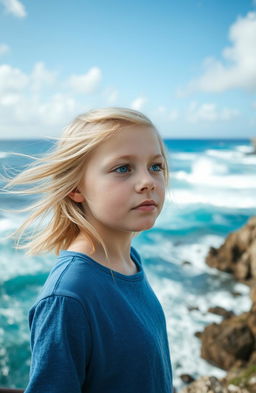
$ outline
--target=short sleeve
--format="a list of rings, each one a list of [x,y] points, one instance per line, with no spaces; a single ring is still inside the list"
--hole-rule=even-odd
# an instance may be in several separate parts
[[[73,298],[65,296],[54,295],[41,300],[30,312],[29,319],[31,334],[31,347],[32,353],[29,383],[24,393],[44,393],[48,392],[55,393],[81,393],[86,379],[86,369],[88,365],[91,344],[90,329],[88,322],[87,315],[81,303],[77,300]]]

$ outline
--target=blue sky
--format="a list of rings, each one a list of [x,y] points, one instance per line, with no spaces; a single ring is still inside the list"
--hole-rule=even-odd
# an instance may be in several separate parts
[[[26,138],[59,135],[63,127],[78,114],[92,108],[106,106],[126,106],[141,110],[153,120],[164,137],[177,138],[239,138],[256,136],[256,0],[235,0],[215,1],[211,0],[135,1],[126,2],[114,0],[74,1],[45,0],[41,1],[0,0],[0,138]]]

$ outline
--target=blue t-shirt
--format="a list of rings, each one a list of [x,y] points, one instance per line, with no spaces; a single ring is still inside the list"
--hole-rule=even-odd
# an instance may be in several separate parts
[[[39,297],[29,312],[29,323],[31,331],[31,344],[32,354],[29,383],[24,393],[172,393],[172,372],[165,317],[162,307],[147,279],[139,255],[135,249],[131,247],[131,256],[137,267],[137,274],[126,275],[113,271],[97,262],[85,254],[66,250],[61,251],[56,264],[51,271]]]

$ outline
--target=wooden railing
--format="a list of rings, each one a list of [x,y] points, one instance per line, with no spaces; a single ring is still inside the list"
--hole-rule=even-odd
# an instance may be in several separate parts
[[[24,393],[24,390],[22,389],[17,389],[1,388],[0,386],[0,393]]]

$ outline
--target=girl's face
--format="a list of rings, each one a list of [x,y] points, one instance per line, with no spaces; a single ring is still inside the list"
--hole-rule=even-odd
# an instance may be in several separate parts
[[[96,229],[117,232],[135,232],[145,230],[152,227],[163,206],[165,194],[165,185],[163,168],[164,162],[157,136],[152,128],[144,126],[127,126],[105,141],[92,152],[87,161],[84,174],[79,188],[80,194],[74,193],[84,204],[87,219]],[[135,208],[146,200],[153,200],[158,205],[150,209]]]

